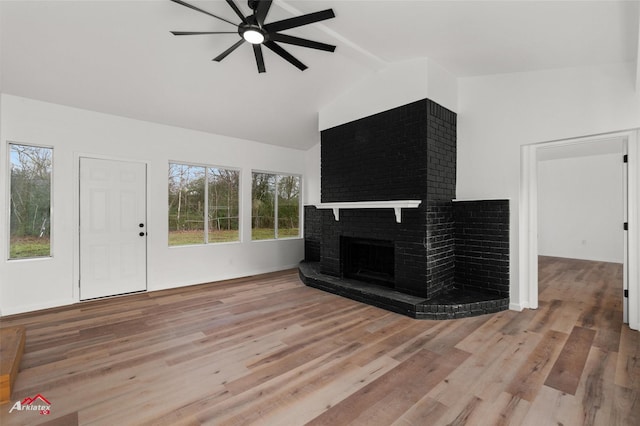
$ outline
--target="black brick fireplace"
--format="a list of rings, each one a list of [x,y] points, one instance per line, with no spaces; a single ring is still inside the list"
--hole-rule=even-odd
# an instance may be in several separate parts
[[[508,308],[508,200],[454,203],[456,171],[456,114],[428,99],[424,99],[368,117],[326,130],[321,132],[321,206],[305,206],[305,260],[300,267],[301,277],[306,284],[418,318],[452,318],[502,310]],[[388,208],[385,203],[395,203],[411,207]]]

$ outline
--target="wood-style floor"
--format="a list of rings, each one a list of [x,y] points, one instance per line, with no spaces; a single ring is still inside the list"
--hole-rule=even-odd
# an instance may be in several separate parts
[[[2,327],[21,324],[27,326],[27,344],[11,403],[0,406],[0,424],[196,425],[200,424],[319,425],[640,425],[640,334],[621,323],[621,265],[552,258],[540,258],[540,309],[517,312],[509,311],[473,318],[445,321],[416,320],[303,286],[293,271],[166,291],[116,298],[2,319]],[[51,414],[10,410],[15,401],[40,394],[51,403]]]

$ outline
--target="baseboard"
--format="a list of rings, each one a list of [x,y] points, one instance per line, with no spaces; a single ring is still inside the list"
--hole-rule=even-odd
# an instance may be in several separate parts
[[[509,310],[517,311],[520,312],[524,310],[526,308],[520,304],[516,303],[510,303],[509,306]]]

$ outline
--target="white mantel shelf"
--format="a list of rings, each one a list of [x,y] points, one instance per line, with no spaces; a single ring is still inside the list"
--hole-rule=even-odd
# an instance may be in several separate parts
[[[341,209],[373,209],[390,208],[394,209],[395,217],[397,223],[401,223],[401,208],[416,208],[421,204],[421,200],[391,200],[389,201],[372,201],[350,202],[323,203],[314,205],[317,209],[332,209],[336,221],[339,221],[339,213]]]

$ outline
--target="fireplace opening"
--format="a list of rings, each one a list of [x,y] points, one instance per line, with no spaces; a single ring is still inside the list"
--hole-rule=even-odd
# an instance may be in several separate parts
[[[392,241],[368,239],[345,237],[341,237],[341,249],[342,273],[344,277],[394,288],[395,284],[394,276],[395,264],[394,245]]]

